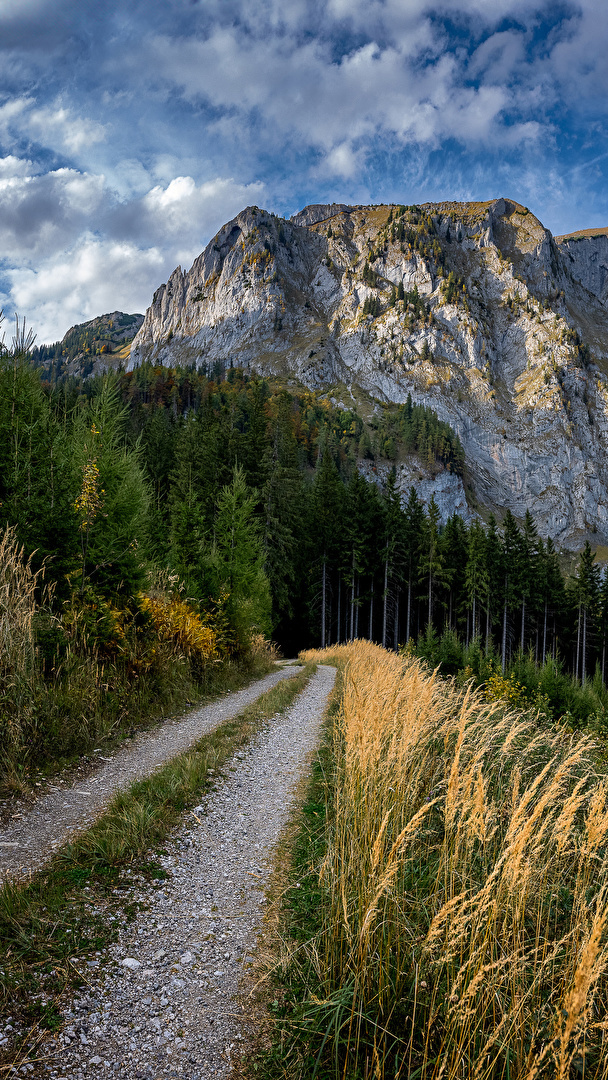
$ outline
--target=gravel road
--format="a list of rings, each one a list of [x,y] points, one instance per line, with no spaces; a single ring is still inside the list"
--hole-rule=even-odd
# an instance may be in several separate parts
[[[61,786],[50,785],[50,791],[25,809],[19,820],[0,830],[0,879],[12,876],[22,876],[41,867],[71,834],[87,827],[105,808],[115,793],[152,772],[156,766],[163,764],[193,744],[207,732],[240,713],[244,708],[280,681],[300,671],[298,667],[286,665],[239,691],[231,693],[205,707],[193,710],[184,717],[167,722],[135,737],[109,759],[100,758],[101,766],[85,779]]]
[[[235,998],[243,972],[247,969],[263,918],[266,886],[275,844],[288,819],[295,789],[317,744],[321,720],[335,676],[334,668],[320,667],[289,710],[269,722],[247,748],[237,752],[214,791],[178,826],[162,860],[169,878],[152,885],[132,880],[132,899],[147,905],[121,933],[106,955],[81,966],[87,988],[65,1009],[65,1030],[38,1052],[51,1055],[35,1074],[54,1078],[119,1077],[123,1080],[157,1080],[171,1076],[199,1080],[229,1076],[232,1058],[246,1043],[246,1010]]]

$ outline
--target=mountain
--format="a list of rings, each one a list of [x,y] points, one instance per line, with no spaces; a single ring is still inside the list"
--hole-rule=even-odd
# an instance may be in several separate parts
[[[608,228],[595,228],[556,237],[561,253],[565,256],[567,264],[573,276],[604,304],[608,302]]]
[[[601,229],[555,238],[527,208],[504,197],[483,203],[429,203],[418,206],[348,206],[337,204],[308,206],[288,222],[256,207],[246,208],[218,232],[186,274],[179,266],[156,293],[130,350],[129,366],[148,361],[170,364],[239,365],[270,375],[289,377],[337,396],[364,394],[372,402],[404,402],[409,392],[414,402],[428,405],[458,433],[466,454],[469,503],[484,515],[509,509],[519,518],[530,508],[541,533],[574,550],[588,537],[595,545],[608,542],[608,367],[607,234]]]
[[[71,327],[60,341],[50,345],[45,345],[32,349],[32,358],[35,364],[48,372],[87,375],[96,370],[104,370],[109,364],[126,360],[129,355],[131,342],[143,323],[144,317],[140,314],[128,314],[118,310]]]

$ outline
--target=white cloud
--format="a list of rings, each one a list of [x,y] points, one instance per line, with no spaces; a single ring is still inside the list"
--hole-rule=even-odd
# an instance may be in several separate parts
[[[108,126],[99,124],[84,117],[79,117],[58,102],[51,106],[32,109],[26,116],[26,125],[30,135],[47,147],[64,150],[77,155],[84,149],[105,140]]]
[[[356,152],[346,141],[333,147],[325,157],[317,171],[317,175],[349,179],[355,176],[361,171],[364,156],[362,152]]]
[[[219,178],[197,185],[191,176],[178,176],[171,180],[167,187],[155,186],[141,199],[141,207],[149,219],[149,228],[165,236],[173,236],[175,240],[180,239],[186,234],[190,237],[208,235],[246,205],[261,201],[265,193],[264,183],[258,182],[243,186],[231,179]]]
[[[38,341],[58,340],[69,326],[109,310],[142,311],[150,304],[153,292],[178,264],[188,267],[217,229],[250,202],[263,202],[263,184],[241,185],[226,177],[198,184],[191,177],[177,177],[164,187],[158,184],[141,197],[119,203],[103,177],[65,169],[34,175],[32,164],[11,156],[0,160],[0,249],[10,266],[4,273],[11,287],[3,299],[5,309],[18,311],[36,331]],[[101,235],[91,233],[95,222]]]
[[[496,141],[507,128],[510,145],[539,135],[540,122],[531,127],[525,114],[519,122],[506,124],[507,111],[516,104],[520,115],[526,99],[509,88],[506,78],[521,60],[522,46],[516,34],[498,35],[486,52],[479,49],[474,61],[476,73],[489,72],[487,80],[473,86],[467,73],[466,58],[440,50],[440,41],[433,38],[426,18],[410,33],[382,45],[370,40],[336,61],[321,42],[279,36],[263,38],[255,43],[238,27],[216,27],[205,40],[157,37],[152,44],[154,67],[191,102],[203,101],[223,112],[222,129],[225,136],[232,126],[237,138],[245,123],[257,121],[256,135],[277,147],[286,140],[324,152],[324,173],[349,178],[357,169],[356,147],[364,141],[387,137],[401,145],[436,145],[444,138],[453,138],[469,147]],[[497,78],[498,64],[504,69],[504,79]]]
[[[36,173],[33,163],[10,155],[0,160],[0,252],[4,260],[10,260],[17,264],[29,264],[73,243],[75,239],[88,225],[91,215],[100,209],[105,197],[105,182],[103,176],[96,176],[66,168],[44,173]]]
[[[111,310],[123,310],[128,312],[145,311],[154,290],[173,268],[170,257],[156,248],[144,250],[131,243],[87,237],[73,250],[45,260],[36,270],[25,268],[11,270],[8,275],[11,282],[9,304],[23,316],[36,333],[38,342],[59,340],[70,326]]]
[[[15,97],[4,102],[0,107],[0,133],[4,139],[11,137],[11,133],[22,122],[22,118],[26,115],[28,110],[35,104],[34,99],[30,97]]]
[[[104,141],[107,136],[107,127],[77,113],[71,108],[65,106],[59,98],[50,104],[39,106],[35,98],[28,95],[7,100],[0,107],[0,134],[4,142],[14,144],[24,139],[33,140],[50,150],[66,152],[77,156],[95,144]]]
[[[0,158],[0,178],[14,178],[28,176],[32,175],[34,168],[33,162],[27,159],[22,159],[12,155],[7,155],[4,157]]]

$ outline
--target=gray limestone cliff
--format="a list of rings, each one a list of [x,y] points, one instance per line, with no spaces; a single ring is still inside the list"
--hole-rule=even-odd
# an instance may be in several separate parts
[[[414,207],[314,205],[287,221],[250,206],[222,228],[186,273],[179,267],[156,292],[131,350],[130,362],[244,366],[261,373],[292,378],[312,388],[355,387],[379,402],[404,402],[409,392],[415,402],[428,405],[457,431],[464,446],[474,506],[483,512],[511,510],[519,519],[530,508],[542,535],[575,549],[586,539],[608,543],[608,314],[603,250],[597,237],[593,251],[571,237],[557,242],[528,209],[505,198],[483,203],[440,203]],[[463,486],[449,494],[455,478],[446,482],[446,506],[463,505]]]
[[[556,238],[560,250],[573,277],[605,305],[608,301],[608,228],[585,230]]]

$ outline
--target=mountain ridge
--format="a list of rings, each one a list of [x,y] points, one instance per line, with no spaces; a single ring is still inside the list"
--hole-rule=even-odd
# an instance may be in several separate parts
[[[476,203],[453,202],[381,205],[311,204],[288,221],[255,207],[246,208],[223,226],[186,273],[179,266],[157,291],[131,348],[129,363],[203,364],[230,363],[270,375],[292,377],[312,388],[358,387],[373,400],[401,403],[408,397],[431,408],[457,432],[463,444],[473,484],[473,500],[483,513],[509,509],[520,518],[530,508],[542,532],[564,546],[578,548],[586,537],[608,541],[608,319],[603,272],[603,235],[577,240],[566,236],[559,243],[525,205],[500,198]]]

